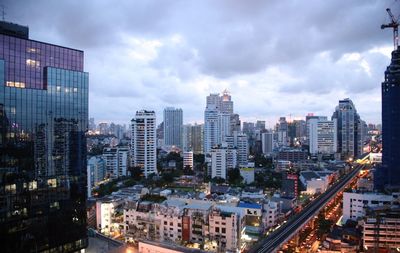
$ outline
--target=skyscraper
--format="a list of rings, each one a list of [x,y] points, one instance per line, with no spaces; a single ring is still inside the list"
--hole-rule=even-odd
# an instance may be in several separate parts
[[[337,143],[338,151],[343,159],[353,158],[358,156],[362,154],[363,137],[361,127],[363,123],[352,101],[348,98],[342,100],[340,99],[339,104],[336,108],[335,112],[333,113],[332,120],[336,120],[337,124]]]
[[[154,111],[141,110],[136,112],[135,118],[131,120],[132,126],[131,151],[131,160],[132,166],[136,166],[141,168],[146,178],[153,173],[157,173],[156,148],[156,116]]]
[[[223,113],[229,114],[233,114],[233,101],[231,100],[231,96],[229,92],[225,89],[223,92],[221,97],[220,98],[220,111]]]
[[[5,22],[0,22],[0,193],[0,236],[4,242],[2,246],[2,252],[75,252],[87,246],[86,223],[86,209],[85,205],[87,193],[86,164],[86,142],[85,133],[88,127],[88,73],[83,72],[84,55],[83,51],[32,40],[28,37],[29,29],[25,27]]]
[[[317,153],[332,155],[336,153],[337,149],[337,132],[336,119],[332,120],[327,120],[327,117],[319,116],[318,117],[314,117],[308,120],[308,124],[309,130],[308,129],[309,137],[309,150],[311,154],[319,154]]]
[[[385,79],[382,85],[382,143],[383,147],[382,162],[382,167],[386,173],[383,176],[383,185],[387,185],[393,188],[399,188],[400,184],[400,165],[397,159],[400,157],[400,78],[400,49],[399,47],[392,52],[391,64],[387,68],[385,72]]]
[[[168,108],[165,108],[163,113],[164,123],[164,144],[167,145],[173,145],[182,148],[182,136],[183,118],[183,114],[182,109],[175,108],[171,107],[166,107]]]
[[[211,150],[211,148],[218,144],[218,132],[219,134],[218,119],[219,112],[218,110],[213,103],[212,105],[207,106],[205,110],[204,119],[204,146],[203,144],[204,152],[205,154],[209,154]]]

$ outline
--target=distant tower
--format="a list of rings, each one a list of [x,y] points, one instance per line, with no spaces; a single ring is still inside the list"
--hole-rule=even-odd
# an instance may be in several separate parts
[[[149,111],[143,110],[141,111],[137,111],[135,118],[131,120],[132,126],[131,151],[132,160],[131,161],[132,165],[142,168],[145,177],[153,173],[157,173],[156,160],[156,116],[154,111]]]
[[[168,108],[165,108],[163,113],[164,121],[164,144],[167,145],[174,145],[179,147],[182,148],[182,141],[183,119],[183,113],[182,109],[175,108],[171,107],[166,107]]]
[[[363,122],[360,117],[352,101],[348,98],[342,100],[340,100],[339,104],[336,108],[335,112],[333,113],[332,120],[336,119],[337,125],[337,143],[338,151],[341,155],[342,159],[354,158],[362,154],[363,139],[362,132],[362,126]]]

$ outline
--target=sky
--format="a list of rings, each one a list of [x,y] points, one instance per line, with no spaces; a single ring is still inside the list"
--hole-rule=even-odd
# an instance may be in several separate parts
[[[85,51],[85,71],[89,72],[89,114],[99,122],[129,123],[138,109],[156,110],[157,122],[161,123],[163,108],[171,106],[183,109],[184,123],[203,122],[206,96],[212,93],[219,93],[226,89],[231,93],[235,112],[239,114],[242,121],[267,120],[267,126],[273,126],[280,116],[285,116],[289,119],[298,119],[310,113],[330,117],[341,98],[352,99],[362,119],[369,123],[381,123],[381,85],[386,67],[390,62],[390,54],[393,49],[392,29],[381,30],[380,25],[390,21],[385,9],[390,7],[397,18],[400,13],[400,1],[390,0],[292,0],[204,0],[142,0],[72,0],[64,1],[42,0],[3,0],[6,21],[29,26],[31,39],[79,49]]]

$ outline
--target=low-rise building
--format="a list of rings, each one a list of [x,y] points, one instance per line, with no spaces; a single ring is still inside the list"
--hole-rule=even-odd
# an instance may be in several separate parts
[[[368,252],[368,250],[383,249],[387,250],[387,252],[393,252],[397,251],[400,247],[400,210],[399,206],[393,207],[384,206],[382,207],[371,208],[367,210],[367,213],[363,220],[363,243],[364,249]],[[376,252],[375,250],[370,252]]]
[[[367,207],[368,208],[376,207],[380,206],[391,205],[396,202],[399,195],[398,193],[394,193],[390,195],[383,194],[379,193],[367,192],[360,192],[354,191],[356,192],[343,192],[343,222],[345,222],[349,219],[356,220],[361,218],[365,216]]]

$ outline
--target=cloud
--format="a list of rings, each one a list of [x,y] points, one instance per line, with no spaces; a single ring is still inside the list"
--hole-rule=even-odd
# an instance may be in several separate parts
[[[342,1],[302,1],[298,0],[284,1],[275,0],[233,1],[156,0],[136,1],[122,0],[117,2],[108,0],[84,1],[18,0],[4,0],[8,21],[29,25],[32,39],[85,50],[85,68],[90,74],[90,114],[98,119],[128,123],[136,111],[145,108],[156,110],[160,122],[162,109],[167,106],[174,106],[183,108],[185,122],[202,121],[206,96],[211,92],[220,92],[226,88],[230,90],[235,103],[235,108],[243,120],[267,119],[272,125],[279,116],[292,115],[300,116],[312,112],[330,116],[340,98],[349,97],[353,99],[360,114],[369,121],[378,123],[380,119],[380,86],[385,68],[390,63],[391,31],[380,29],[380,25],[388,21],[385,9],[389,6],[397,16],[400,12],[400,5],[390,0]]]

